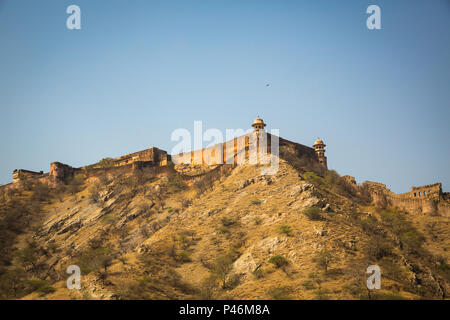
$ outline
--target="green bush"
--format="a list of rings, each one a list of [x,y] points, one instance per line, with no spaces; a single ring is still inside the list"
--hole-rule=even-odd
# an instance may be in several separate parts
[[[190,255],[191,257],[191,253],[187,251],[182,251],[177,254],[177,260],[178,260],[182,262],[190,262],[191,260]]]
[[[273,287],[268,290],[268,295],[274,299],[277,300],[287,300],[292,298],[290,296],[291,288],[287,286],[282,286],[280,287]]]
[[[230,230],[226,227],[220,227],[217,229],[220,233],[225,234],[231,233],[230,232]]]
[[[280,225],[278,229],[279,229],[279,232],[288,236],[290,236],[292,233],[292,228],[288,225]]]
[[[254,217],[253,220],[253,221],[255,224],[256,225],[260,225],[262,221],[262,218],[258,217]]]
[[[87,252],[79,257],[77,263],[81,270],[82,274],[88,274],[93,271],[96,271],[102,268],[106,270],[111,263],[113,258],[112,255],[112,250],[107,248],[100,247],[100,248],[91,249]]]
[[[223,226],[230,226],[234,224],[236,222],[232,219],[227,217],[225,217],[221,219],[221,222]]]
[[[179,175],[175,174],[174,175],[170,175],[168,178],[168,182],[166,184],[168,188],[173,190],[174,191],[178,191],[187,189],[187,186],[183,181]]]
[[[316,173],[309,171],[303,174],[304,179],[312,183],[317,186],[319,186],[323,184],[324,182],[323,178],[319,177]]]
[[[450,272],[450,265],[448,265],[448,264],[444,262],[444,263],[439,264],[439,267],[438,268],[443,271],[446,272]]]
[[[92,165],[88,166],[88,168],[107,168],[114,167],[115,165],[114,160],[111,158],[103,158],[103,159],[96,163]]]
[[[325,249],[323,249],[317,253],[313,259],[313,263],[314,261],[317,265],[319,267],[323,269],[325,273],[326,274],[330,265],[333,260],[333,256],[331,252]]]
[[[408,230],[410,231],[403,232],[400,236],[400,240],[407,246],[411,249],[416,249],[420,248],[424,240],[424,237],[414,230]]]
[[[269,260],[269,262],[273,264],[278,268],[284,267],[285,266],[289,264],[288,260],[282,256],[280,255],[275,255],[277,256],[272,256]]]
[[[328,293],[329,295],[329,291],[326,289],[320,289],[316,291],[315,292],[315,293],[317,300],[328,300],[329,298]]]
[[[257,269],[252,272],[254,276],[258,279],[263,278],[265,273],[263,269],[259,268]]]
[[[311,280],[306,280],[301,283],[301,285],[307,290],[311,290],[315,288],[314,282]]]
[[[393,254],[393,248],[387,243],[380,238],[382,237],[375,237],[369,242],[368,253],[369,257],[377,260],[381,260],[383,257],[392,256]]]
[[[38,292],[42,294],[43,295],[52,293],[56,291],[56,289],[51,286],[50,285],[47,281],[43,280],[27,280],[27,285],[29,288],[30,292]]]
[[[308,219],[313,220],[320,220],[322,219],[321,210],[320,208],[314,206],[306,208],[302,212],[302,214],[305,215]]]
[[[383,210],[380,214],[383,221],[387,227],[391,228],[394,233],[399,237],[401,242],[406,245],[408,249],[412,251],[416,251],[421,248],[424,241],[424,237],[413,227],[411,223],[404,218],[401,214],[395,211],[389,210]]]

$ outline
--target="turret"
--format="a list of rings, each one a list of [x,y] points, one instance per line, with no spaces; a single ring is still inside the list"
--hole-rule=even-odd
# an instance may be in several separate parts
[[[321,164],[326,168],[327,168],[327,159],[325,155],[325,146],[326,146],[322,140],[318,138],[315,142],[314,141],[313,148],[314,148],[318,159]]]

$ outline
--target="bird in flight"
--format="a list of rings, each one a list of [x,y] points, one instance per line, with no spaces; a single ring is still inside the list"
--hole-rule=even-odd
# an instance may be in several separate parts
[[[266,84],[266,87],[270,86],[270,84]]]

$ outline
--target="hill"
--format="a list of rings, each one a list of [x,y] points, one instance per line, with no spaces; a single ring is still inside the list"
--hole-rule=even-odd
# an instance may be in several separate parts
[[[51,189],[37,180],[21,188],[5,190],[0,195],[1,238],[0,291],[1,298],[17,299],[447,299],[449,291],[449,222],[447,216],[418,214],[389,207],[374,207],[370,192],[362,188],[357,189],[335,172],[307,164],[293,152],[284,149],[280,156],[280,168],[274,176],[263,176],[256,165],[224,165],[199,171],[195,179],[184,179],[175,169],[156,175],[148,173],[151,168],[142,168],[129,172],[103,170],[94,176],[79,175]],[[82,269],[81,290],[69,290],[66,286],[68,265],[77,265]],[[381,289],[369,291],[366,287],[368,265],[378,265],[381,269]]]

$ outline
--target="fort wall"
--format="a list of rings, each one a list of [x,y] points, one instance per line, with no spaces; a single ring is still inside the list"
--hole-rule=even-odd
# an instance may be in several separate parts
[[[442,192],[442,187],[441,183],[437,183],[418,187],[411,187],[411,191],[406,193],[396,194],[387,188],[386,185],[375,182],[367,181],[362,184],[362,187],[366,186],[372,198],[373,204],[380,207],[395,207],[412,213],[427,214],[438,214],[444,216],[450,217],[450,204]]]
[[[272,135],[259,135],[254,132],[248,134],[235,138],[226,142],[217,144],[212,146],[188,152],[177,154],[172,156],[172,161],[176,164],[181,164],[202,165],[207,166],[223,164],[241,164],[245,163],[256,164],[262,164],[266,155],[271,154],[272,150],[271,143],[272,139]],[[279,140],[279,147],[289,148],[294,153],[298,155],[305,156],[319,162],[315,150],[312,148],[277,137]]]
[[[170,156],[168,156],[166,151],[159,149],[155,147],[151,147],[151,148],[141,151],[121,156],[117,158],[113,159],[114,165],[117,166],[122,166],[130,164],[138,161],[143,162],[151,162],[155,165],[163,166],[167,165],[170,160]]]
[[[43,171],[38,172],[27,170],[21,169],[17,169],[13,171],[13,183],[17,183],[24,180],[29,179],[31,179],[43,176]]]

